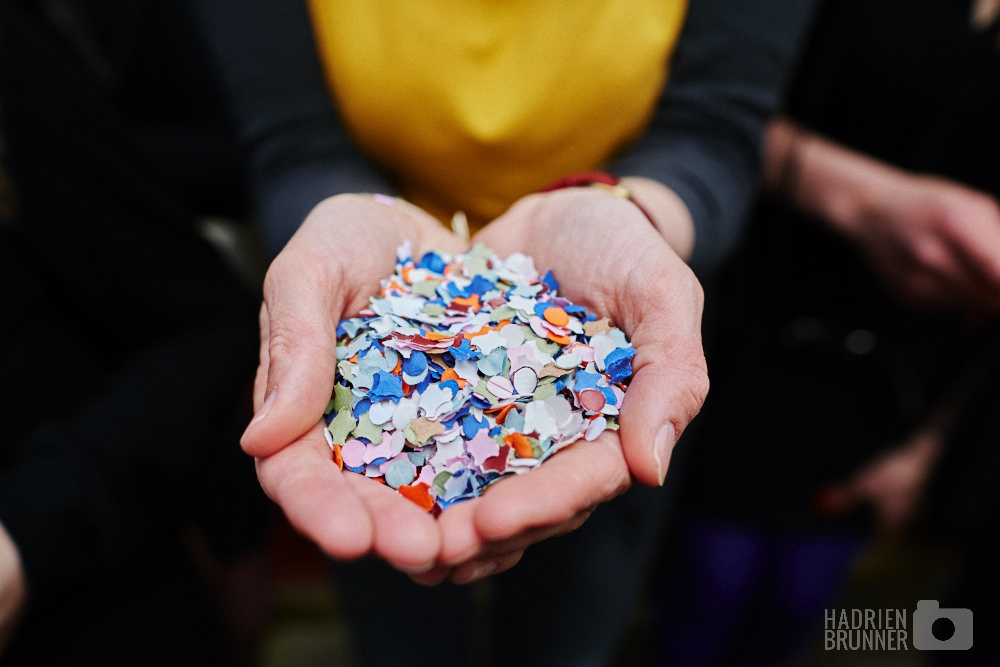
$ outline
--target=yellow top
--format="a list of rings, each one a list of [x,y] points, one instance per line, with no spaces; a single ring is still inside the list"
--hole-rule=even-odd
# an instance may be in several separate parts
[[[476,227],[502,213],[513,201],[568,173],[596,169],[641,134],[654,110],[684,18],[687,0],[422,0],[309,0],[317,42],[330,89],[347,127],[364,152],[398,181],[401,195],[445,221],[461,210]]]

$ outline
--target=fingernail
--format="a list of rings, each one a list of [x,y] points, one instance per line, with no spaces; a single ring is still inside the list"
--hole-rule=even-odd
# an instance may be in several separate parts
[[[406,572],[413,582],[422,586],[431,587],[439,584],[446,579],[450,569],[442,567],[433,567],[423,572]]]
[[[654,445],[653,457],[656,470],[657,478],[661,487],[664,483],[671,456],[676,440],[676,432],[672,422],[667,422],[658,431]]]
[[[424,564],[412,566],[398,566],[398,569],[408,575],[418,575],[426,573],[433,569],[436,564],[432,561]]]
[[[276,386],[267,395],[264,402],[258,411],[256,412],[246,428],[241,438],[241,442],[245,439],[247,435],[254,427],[258,422],[263,421],[266,417],[270,408],[274,401],[276,393]]]
[[[454,583],[461,585],[472,583],[484,578],[494,573],[498,569],[499,563],[494,561],[484,565],[473,571],[471,575],[459,581],[455,581]]]

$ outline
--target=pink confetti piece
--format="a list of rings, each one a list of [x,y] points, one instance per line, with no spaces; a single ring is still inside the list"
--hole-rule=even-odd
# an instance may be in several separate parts
[[[487,381],[487,389],[497,398],[501,400],[505,400],[511,397],[515,393],[515,388],[512,382],[504,376],[494,376]]]

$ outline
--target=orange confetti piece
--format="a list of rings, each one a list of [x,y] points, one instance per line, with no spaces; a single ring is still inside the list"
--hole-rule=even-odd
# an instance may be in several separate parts
[[[333,459],[336,464],[340,470],[344,470],[344,464],[341,450],[342,446],[336,443],[333,447],[332,453]]]
[[[456,381],[460,389],[464,387],[467,381],[459,376],[453,367],[448,367],[441,375],[441,381],[453,380]]]
[[[551,341],[563,346],[570,344],[571,340],[568,336],[562,335],[557,334],[551,331],[547,331],[547,338]]]
[[[564,327],[569,323],[569,315],[561,308],[553,306],[545,309],[543,313],[544,319],[555,326]]]
[[[405,497],[426,511],[431,511],[434,506],[434,499],[429,492],[431,488],[425,483],[421,482],[413,485],[402,485],[398,487],[398,492]]]
[[[465,333],[464,337],[468,339],[484,335],[488,333],[494,329],[488,326],[483,326],[479,331],[471,333]]]
[[[428,331],[422,336],[430,340],[449,340],[455,337],[454,335],[449,333],[444,333],[433,331]]]
[[[461,305],[470,306],[474,312],[480,310],[480,302],[478,294],[473,294],[469,297],[455,297],[452,301]]]
[[[513,448],[519,457],[524,458],[533,458],[533,449],[531,443],[523,433],[513,432],[504,437],[504,442]]]
[[[509,403],[501,408],[496,417],[496,423],[502,425],[510,411],[515,407],[513,403]]]

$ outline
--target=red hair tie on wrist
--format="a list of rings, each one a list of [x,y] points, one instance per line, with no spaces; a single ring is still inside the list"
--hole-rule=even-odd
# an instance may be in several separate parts
[[[623,184],[619,178],[609,173],[597,171],[583,172],[567,175],[536,191],[541,193],[570,188],[581,187],[597,188],[622,199],[629,201],[636,206],[649,222],[655,226],[655,222],[650,214],[633,196],[629,188]]]

